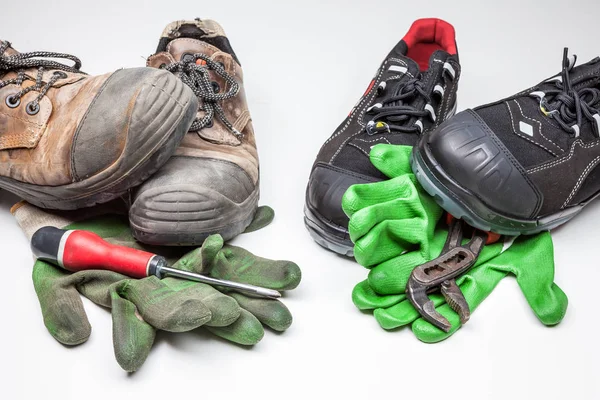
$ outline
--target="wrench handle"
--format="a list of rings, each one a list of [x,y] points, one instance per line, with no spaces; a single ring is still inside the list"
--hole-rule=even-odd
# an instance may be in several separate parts
[[[127,247],[110,244],[94,233],[81,230],[74,230],[68,231],[48,226],[40,229],[32,236],[31,247],[36,258],[49,262],[71,272],[76,272],[86,270],[106,270],[116,272],[134,278],[141,278],[155,274],[157,263],[166,264],[164,258],[151,253]]]

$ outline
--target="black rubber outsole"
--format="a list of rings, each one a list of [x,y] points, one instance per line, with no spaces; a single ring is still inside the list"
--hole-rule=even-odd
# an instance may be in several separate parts
[[[530,235],[555,228],[565,223],[577,215],[582,210],[583,206],[572,207],[555,214],[542,218],[530,220],[515,219],[509,216],[503,215],[488,207],[476,196],[453,180],[438,164],[429,150],[425,138],[413,150],[411,158],[411,166],[420,184],[435,200],[440,206],[455,217],[462,219],[470,225],[481,230],[511,236]]]
[[[353,257],[353,251],[354,245],[350,239],[348,231],[340,227],[332,227],[320,218],[306,206],[305,207],[304,212],[305,216],[304,220],[306,228],[313,239],[316,243],[325,248],[338,254],[349,257]]]

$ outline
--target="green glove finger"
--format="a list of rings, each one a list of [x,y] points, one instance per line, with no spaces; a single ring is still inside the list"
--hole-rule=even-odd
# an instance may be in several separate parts
[[[371,310],[390,307],[402,301],[406,298],[404,294],[394,295],[379,295],[370,287],[368,280],[366,280],[356,285],[352,293],[352,299],[357,308],[361,310]]]
[[[162,281],[170,287],[173,292],[178,293],[182,297],[200,300],[209,311],[211,316],[210,321],[206,322],[206,326],[216,326],[218,327],[230,325],[239,318],[241,311],[239,304],[231,297],[221,292],[215,288],[209,285],[201,283],[197,283],[175,278],[166,278]]]
[[[117,292],[114,285],[111,290],[112,308],[113,334],[113,345],[116,360],[123,369],[128,372],[133,372],[139,369],[145,361],[148,356],[154,342],[155,336],[155,329],[138,316],[136,307],[133,303],[121,297]]]
[[[411,205],[419,206],[412,200],[419,197],[418,191],[416,188],[416,179],[414,175],[403,175],[392,179],[379,182],[364,184],[356,184],[349,187],[342,198],[342,207],[344,211],[350,218],[360,210],[382,204],[399,199],[404,199],[405,202],[411,202]]]
[[[372,148],[370,155],[370,159],[373,165],[388,177],[391,178],[406,174],[412,174],[412,170],[410,166],[410,158],[412,150],[412,147],[408,146],[402,146],[382,144],[378,144]]]
[[[91,328],[79,294],[75,288],[69,281],[69,274],[58,269],[43,261],[37,261],[34,266],[33,273],[33,282],[41,308],[45,325],[52,336],[58,341],[66,345],[77,345],[87,341],[91,333]]]
[[[375,292],[381,295],[390,295],[401,294],[405,292],[406,285],[412,271],[415,267],[423,264],[431,259],[424,257],[421,253],[416,251],[403,254],[395,258],[382,263],[371,269],[368,275],[368,280],[369,284]]]
[[[291,290],[298,286],[301,279],[301,271],[297,264],[289,261],[275,261],[256,256],[243,248],[229,245],[223,245],[223,241],[220,235],[211,235],[205,241],[201,249],[196,249],[182,257],[173,267],[178,269],[210,275],[215,278],[250,284],[278,290]]]
[[[33,282],[40,304],[46,327],[55,339],[66,345],[76,345],[85,342],[91,334],[91,327],[87,318],[79,293],[81,293],[97,304],[110,308],[111,301],[108,288],[111,284],[127,278],[125,276],[114,272],[94,270],[75,273],[70,273],[43,261],[38,260],[34,265],[33,272]]]
[[[419,232],[422,238],[427,238],[426,232],[432,231],[435,227],[443,212],[439,207],[424,208],[420,199],[403,197],[394,199],[357,210],[350,218],[349,227],[349,232],[353,241],[356,242],[366,235],[368,235],[373,228],[383,221],[390,220],[394,220],[401,221],[413,219],[421,219],[423,227],[428,227],[430,228]],[[353,186],[345,193],[348,193],[355,187]],[[401,228],[398,232],[404,232]],[[415,235],[412,231],[408,233]]]
[[[196,296],[197,285],[192,282],[188,286],[177,291],[173,289],[156,277],[153,276],[139,280],[126,280],[119,282],[115,285],[114,290],[119,296],[133,303],[144,320],[155,328],[171,332],[185,332],[202,326],[211,319],[211,313],[201,299]]]
[[[223,327],[212,327],[206,326],[205,329],[218,336],[234,343],[250,346],[258,343],[264,336],[264,329],[262,324],[256,317],[246,310],[242,309],[240,317],[231,325]]]
[[[276,331],[282,332],[286,330],[291,326],[293,318],[288,308],[281,302],[277,300],[248,297],[242,294],[236,293],[229,293],[239,304],[242,308],[248,311],[258,319],[263,324]]]
[[[256,256],[244,249],[239,247],[227,245],[223,249],[219,254],[210,272],[210,276],[220,279],[230,280],[282,291],[291,290],[297,287],[301,279],[301,271],[297,264],[289,261],[281,261],[271,260]]]
[[[250,233],[261,229],[269,225],[273,221],[275,214],[274,210],[270,207],[266,206],[260,206],[257,210],[253,220],[249,226],[245,229],[244,233]]]
[[[416,218],[415,219],[399,220],[385,220],[378,224],[366,235],[355,242],[354,257],[360,264],[368,268],[378,265],[406,252],[420,249],[424,253],[429,253],[429,241],[425,240],[423,233],[427,228],[423,224],[423,220]]]
[[[555,325],[561,322],[565,315],[568,305],[568,299],[566,295],[554,282],[554,250],[551,235],[547,232],[531,237],[518,238],[510,255],[506,254],[506,258],[510,257],[515,261],[509,262],[494,262],[491,267],[501,271],[505,271],[515,275],[520,288],[530,306],[540,321],[546,325]]]

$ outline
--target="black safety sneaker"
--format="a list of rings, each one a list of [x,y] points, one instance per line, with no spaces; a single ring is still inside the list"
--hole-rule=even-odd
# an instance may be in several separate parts
[[[600,114],[600,57],[575,68],[576,57],[569,58],[565,48],[562,72],[533,87],[506,99],[457,114],[423,139],[415,149],[412,162],[413,168],[422,185],[450,213],[481,229],[509,235],[532,234],[553,228],[571,219],[600,192]]]
[[[369,161],[369,152],[373,146],[380,143],[415,146],[419,137],[431,130],[455,113],[457,88],[460,72],[454,28],[447,22],[437,19],[422,19],[415,22],[405,37],[394,48],[382,63],[366,92],[352,111],[322,147],[313,166],[307,189],[305,212],[305,223],[311,235],[320,245],[341,254],[351,256],[353,247],[348,232],[348,219],[341,207],[343,193],[353,184],[369,183],[386,179]]]

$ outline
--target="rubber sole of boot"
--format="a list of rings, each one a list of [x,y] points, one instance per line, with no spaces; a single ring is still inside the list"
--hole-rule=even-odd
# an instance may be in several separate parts
[[[530,235],[555,228],[567,222],[581,212],[585,205],[571,207],[555,214],[541,218],[529,220],[518,219],[500,213],[490,208],[474,194],[464,188],[449,176],[436,161],[428,147],[425,140],[421,140],[418,146],[414,148],[411,159],[411,166],[420,184],[435,200],[440,206],[455,217],[463,220],[472,226],[481,230],[493,232],[500,234],[513,236],[522,235]]]
[[[147,148],[143,147],[137,150],[145,152],[146,156],[134,163],[131,157],[121,157],[118,162],[106,170],[92,177],[71,184],[59,186],[49,186],[35,185],[21,182],[5,177],[0,177],[0,188],[4,189],[39,207],[51,209],[70,210],[89,207],[110,201],[123,195],[132,187],[139,185],[157,171],[165,164],[174,152],[187,132],[197,113],[197,100],[192,91],[182,87],[183,83],[174,77],[169,83],[169,87],[158,88],[161,92],[157,101],[164,103],[163,112],[171,116],[172,121],[167,120],[161,126],[161,130],[154,133],[153,137],[160,139],[153,142],[148,142],[144,144]],[[181,97],[174,100],[172,93],[183,93]]]
[[[259,188],[257,188],[243,203],[235,204],[235,219],[220,221],[218,226],[214,226],[214,221],[209,220],[203,221],[149,221],[130,212],[130,224],[133,235],[138,241],[151,245],[172,246],[200,246],[209,235],[219,234],[227,241],[243,233],[253,220],[258,207],[259,193]],[[175,210],[172,215],[178,215]],[[142,223],[148,227],[141,227]]]
[[[344,228],[327,222],[322,218],[319,217],[317,213],[312,211],[305,205],[304,212],[305,216],[304,219],[305,225],[309,233],[315,242],[321,246],[329,250],[344,256],[353,257],[353,251],[354,245],[349,238],[348,230]]]

